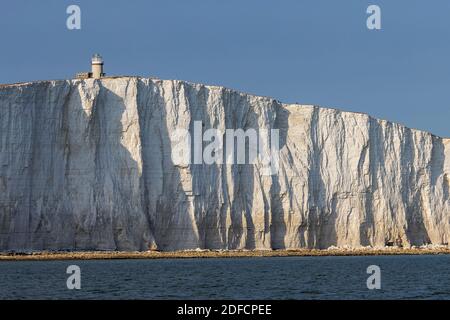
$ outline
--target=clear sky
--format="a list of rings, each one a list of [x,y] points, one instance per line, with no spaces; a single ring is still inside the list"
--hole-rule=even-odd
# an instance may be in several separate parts
[[[71,78],[76,72],[90,70],[90,56],[97,51],[104,56],[106,74],[153,76],[165,79],[178,79],[224,86],[250,93],[273,97],[283,102],[299,102],[368,113],[376,117],[402,123],[410,127],[426,130],[450,138],[450,0],[423,1],[419,0],[347,0],[343,1],[329,0],[278,0],[182,0],[176,1],[100,0],[76,1],[54,0],[32,1],[0,1],[0,84],[43,79],[58,79]],[[367,8],[371,3],[381,7],[381,30],[368,30],[366,26]],[[66,7],[75,3],[81,7],[81,30],[68,30]]]

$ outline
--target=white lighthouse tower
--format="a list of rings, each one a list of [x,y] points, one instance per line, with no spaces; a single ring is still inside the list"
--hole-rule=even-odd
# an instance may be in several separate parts
[[[98,54],[94,54],[92,57],[91,62],[92,70],[91,68],[92,73],[92,77],[95,79],[98,79],[104,76],[103,69],[103,61],[102,57]]]

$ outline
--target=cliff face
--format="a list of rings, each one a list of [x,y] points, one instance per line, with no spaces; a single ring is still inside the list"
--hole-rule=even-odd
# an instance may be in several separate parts
[[[286,105],[269,98],[253,96],[226,89],[183,82],[136,78],[106,78],[101,80],[50,81],[0,87],[0,250],[91,249],[146,250],[152,246],[164,250],[207,248],[213,249],[326,248],[330,246],[383,246],[388,242],[400,242],[404,245],[447,244],[450,237],[450,140],[360,114],[303,105]],[[260,164],[205,164],[175,165],[171,157],[173,145],[169,135],[178,128],[192,129],[195,121],[202,121],[205,128],[230,129],[279,128],[279,171],[277,175],[262,175]]]

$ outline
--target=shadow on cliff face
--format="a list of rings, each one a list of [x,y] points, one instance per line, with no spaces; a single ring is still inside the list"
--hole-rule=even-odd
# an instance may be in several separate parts
[[[445,172],[445,147],[443,139],[435,136],[432,136],[433,145],[430,163],[430,175],[431,191],[434,193],[435,197],[442,193],[442,202],[438,205],[442,208],[431,207],[431,216],[435,216],[432,212],[443,210],[444,218],[449,210],[445,210],[447,203],[450,201],[448,176]],[[436,226],[439,238],[440,244],[449,243],[449,238],[448,230],[446,231],[445,222],[439,221],[434,221],[444,227]],[[435,202],[435,203],[439,201],[438,197]]]
[[[259,176],[253,164],[204,164],[191,164],[186,167],[175,166],[170,159],[171,149],[170,134],[182,119],[181,114],[188,114],[188,127],[194,144],[194,121],[202,122],[202,135],[206,129],[258,129],[258,119],[261,115],[256,114],[248,96],[226,89],[216,92],[204,86],[195,86],[181,82],[173,81],[170,88],[150,84],[149,95],[138,99],[142,122],[143,141],[151,136],[157,136],[162,143],[156,141],[145,143],[143,151],[145,191],[147,207],[157,243],[162,250],[203,248],[208,249],[251,249],[274,246],[278,248],[284,248],[285,229],[281,201],[276,195],[270,199],[264,198],[263,208],[260,213],[254,206],[254,192],[264,193],[261,181],[256,182],[255,177]],[[274,126],[282,126],[285,134],[287,130],[287,118],[278,119],[278,113],[285,115],[282,110],[276,109],[277,115]],[[161,182],[155,181],[155,177],[151,178],[151,166],[161,166]],[[278,178],[274,175],[270,193],[280,192]],[[218,95],[221,102],[219,106],[210,106],[211,95]],[[185,109],[180,110],[180,103],[171,104],[163,98],[164,94],[171,96],[169,101],[183,101]],[[160,159],[155,152],[159,148],[164,157]],[[210,141],[202,142],[203,152]],[[247,153],[250,147],[248,139],[245,148]],[[224,135],[223,143],[227,143]],[[269,235],[275,240],[270,241]],[[155,111],[154,106],[160,106]],[[285,136],[280,139],[285,142]]]
[[[178,116],[167,115],[172,112],[177,115],[179,111],[180,105],[172,102],[177,101],[176,88],[166,92],[161,82],[155,83],[145,80],[138,80],[138,91],[137,102],[139,114],[140,134],[142,149],[142,163],[141,192],[143,207],[158,249],[165,250],[193,249],[201,247],[196,221],[193,216],[192,190],[185,190],[183,186],[190,173],[190,167],[176,166],[171,159],[172,149],[170,132],[178,126]],[[170,96],[168,100],[164,99],[166,95]]]
[[[383,144],[380,142],[383,141],[383,134],[380,126],[376,120],[372,118],[369,118],[369,165],[370,183],[368,192],[365,194],[364,203],[365,212],[363,221],[361,221],[360,228],[360,242],[362,246],[377,245],[376,232],[373,203],[375,191],[379,189],[378,180],[378,172],[384,170],[385,158]]]
[[[145,250],[152,246],[154,241],[150,231],[148,218],[145,214],[143,209],[145,205],[142,200],[141,180],[142,174],[142,167],[138,162],[141,155],[138,149],[140,130],[138,120],[138,110],[133,110],[133,105],[127,106],[123,98],[105,86],[102,81],[98,81],[100,90],[94,102],[91,118],[87,119],[88,125],[89,142],[92,147],[93,164],[95,169],[95,179],[93,183],[92,198],[95,221],[91,234],[91,239],[99,247],[110,247],[113,242],[116,250]],[[134,79],[127,79],[127,85],[124,94],[127,98],[129,85],[133,85]],[[105,230],[112,230],[106,233]]]
[[[413,186],[417,185],[418,176],[422,174],[421,172],[416,172],[416,169],[414,165],[416,155],[413,149],[414,143],[413,134],[411,129],[405,128],[404,136],[401,143],[400,166],[402,168],[401,177],[401,194],[405,212],[405,219],[407,224],[404,231],[411,245],[421,245],[430,243],[430,238],[423,219],[425,209],[423,206],[422,196],[420,190],[417,191],[413,190]]]
[[[309,208],[306,224],[302,224],[299,228],[302,240],[301,245],[310,248],[326,248],[337,243],[336,225],[337,213],[337,202],[336,193],[332,197],[332,201],[331,206],[325,203],[325,192],[326,188],[322,178],[321,168],[322,162],[322,142],[320,137],[319,118],[320,116],[318,107],[314,107],[311,120],[310,134],[311,140],[311,149],[309,155],[309,162],[310,168],[308,176],[309,196],[308,202]]]
[[[195,215],[197,229],[199,233],[199,243],[201,248],[208,249],[232,249],[239,248],[239,241],[242,236],[242,223],[236,223],[236,219],[240,219],[241,210],[242,206],[235,206],[235,201],[231,202],[228,192],[228,184],[226,164],[207,164],[203,163],[199,164],[192,163],[190,166],[192,177],[192,202]],[[190,120],[189,129],[192,138],[191,145],[191,150],[194,150],[194,144],[201,144],[203,153],[206,146],[211,142],[207,141],[194,141],[195,138],[193,134],[195,122],[201,123],[202,137],[205,130],[212,129],[219,129],[220,124],[215,113],[211,114],[208,111],[208,101],[211,91],[206,87],[202,86],[197,89],[185,84],[182,85],[187,98],[187,103],[190,110]],[[228,230],[227,221],[227,212],[231,206],[231,211],[232,231]]]
[[[2,124],[2,138],[0,144],[1,153],[0,182],[0,249],[18,251],[43,248],[47,243],[53,245],[52,240],[57,239],[58,234],[52,234],[50,217],[60,218],[54,214],[54,207],[58,204],[61,186],[61,181],[51,174],[53,169],[59,169],[58,165],[62,163],[57,161],[55,165],[47,153],[59,153],[53,146],[59,141],[52,126],[60,115],[59,104],[68,91],[62,82],[54,84],[48,81],[20,86],[0,87],[0,117]],[[48,189],[56,193],[45,194]],[[54,156],[59,159],[61,153]],[[48,209],[53,211],[47,214]]]
[[[400,144],[399,165],[401,169],[399,173],[400,182],[398,189],[401,200],[401,208],[398,208],[398,204],[388,201],[389,206],[385,215],[397,221],[393,229],[386,232],[380,229],[375,223],[372,205],[366,205],[366,224],[361,225],[361,245],[384,245],[388,244],[407,245],[414,245],[418,246],[431,243],[430,234],[437,230],[442,231],[435,224],[439,224],[438,220],[430,221],[429,225],[435,230],[429,230],[424,220],[427,215],[432,219],[437,219],[434,213],[445,209],[433,206],[433,202],[439,206],[439,197],[434,202],[430,201],[430,197],[438,197],[442,190],[443,195],[442,202],[443,208],[448,195],[445,190],[445,177],[441,177],[444,171],[444,165],[445,157],[442,139],[432,136],[432,148],[430,161],[421,168],[416,168],[415,164],[421,161],[415,151],[414,145],[421,146],[425,141],[415,141],[413,130],[405,127]],[[371,191],[367,196],[367,204],[372,203],[373,195],[382,186],[378,185],[379,174],[383,177],[389,177],[384,168],[386,164],[386,153],[383,142],[387,139],[385,135],[394,135],[392,124],[384,130],[375,119],[371,119],[370,126],[370,157]],[[427,191],[423,184],[429,182],[422,179],[429,174],[430,191]],[[399,217],[400,211],[404,213],[404,221]],[[439,233],[440,241],[444,238],[444,234]],[[428,208],[428,201],[432,206]],[[380,240],[380,235],[385,238]],[[399,225],[402,221],[405,225]]]
[[[33,206],[33,215],[39,217],[42,222],[36,222],[37,230],[31,231],[38,236],[41,228],[49,227],[47,221],[51,221],[48,236],[40,241],[44,249],[109,250],[146,250],[153,242],[146,217],[143,213],[139,183],[141,176],[139,165],[128,148],[133,148],[132,131],[138,132],[137,119],[132,119],[133,112],[121,96],[107,88],[101,80],[90,83],[82,81],[77,85],[73,84],[59,115],[60,127],[55,127],[54,136],[61,136],[61,142],[54,148],[63,154],[61,172],[52,169],[53,174],[63,177],[63,190],[60,200],[55,208],[54,203],[46,204],[47,199],[34,199],[45,203],[38,208]],[[37,161],[42,161],[42,157],[36,156]],[[83,107],[82,100],[86,102]]]
[[[271,243],[271,249],[286,249],[285,239],[287,231],[287,227],[285,221],[285,214],[291,214],[291,212],[286,213],[284,210],[281,195],[280,175],[284,174],[282,167],[288,164],[283,162],[281,151],[287,142],[287,135],[289,128],[289,111],[278,103],[275,103],[276,117],[274,121],[273,129],[279,129],[279,148],[280,152],[278,173],[271,176],[271,186],[270,190],[271,198],[271,223],[270,227]],[[290,191],[288,197],[295,197]],[[290,207],[292,207],[292,201],[290,201]]]
[[[417,170],[409,163],[413,163],[416,156],[411,146],[413,145],[413,135],[410,129],[407,129],[406,138],[402,146],[403,150],[402,164],[407,170],[402,171],[402,194],[406,209],[406,234],[410,244],[416,246],[433,243],[438,244],[442,244],[447,241],[445,233],[439,226],[443,222],[438,220],[439,215],[435,213],[443,210],[445,216],[445,203],[449,198],[446,177],[444,173],[445,149],[442,139],[434,136],[431,137],[432,141],[431,159],[424,167]],[[414,190],[413,186],[420,184],[421,179],[425,174],[429,174],[429,191],[425,191],[423,186],[418,190]],[[432,221],[425,222],[423,218],[428,218]],[[434,197],[434,201],[429,200]]]
[[[226,217],[223,218],[227,232],[226,244],[228,249],[255,249],[256,245],[255,238],[255,231],[254,216],[260,212],[256,213],[253,210],[254,176],[255,172],[254,165],[249,164],[249,147],[255,147],[250,145],[250,141],[246,139],[245,144],[245,164],[238,164],[236,154],[238,150],[237,143],[237,139],[233,139],[234,156],[233,164],[226,164],[222,166],[222,178],[224,182],[224,189],[227,193],[225,200],[229,207],[227,209],[231,221],[229,226],[226,225]],[[248,100],[235,92],[227,90],[221,91],[224,103],[225,123],[226,129],[231,129],[235,130],[240,129],[246,131],[250,128],[255,128],[255,115]],[[229,190],[234,194],[227,194]],[[225,136],[224,143],[228,142]]]
[[[227,164],[224,160],[224,164],[190,164],[190,171],[192,178],[192,200],[196,226],[199,238],[199,247],[207,249],[255,249],[255,244],[253,216],[253,207],[254,170],[253,165],[245,164]],[[223,109],[210,110],[208,99],[212,93],[209,88],[202,86],[197,88],[182,83],[191,115],[189,130],[192,134],[194,130],[194,122],[202,122],[202,133],[208,129],[236,129],[240,128],[245,131],[255,119],[251,114],[251,107],[241,95],[227,90],[221,90],[221,98],[223,102]],[[203,152],[210,141],[202,142]],[[223,124],[220,114],[222,111],[226,117]],[[222,143],[225,147],[227,142],[224,134]],[[246,150],[248,150],[248,141],[246,141]],[[226,151],[224,147],[222,150],[225,156]],[[225,128],[219,127],[225,124]],[[235,144],[235,155],[237,149]],[[192,151],[194,142],[192,141]]]
[[[246,164],[238,164],[236,155],[238,141],[235,137],[232,143],[235,155],[233,164],[226,163],[209,165],[203,164],[197,164],[191,165],[192,180],[192,189],[194,193],[194,206],[201,247],[209,249],[242,249],[271,248],[280,249],[285,247],[286,226],[284,220],[284,214],[280,190],[279,175],[263,176],[260,167],[250,163],[250,149],[255,148],[246,137],[245,142]],[[211,128],[219,129],[220,124],[224,126],[221,130],[229,129],[236,130],[241,129],[246,133],[248,129],[261,130],[280,129],[279,149],[283,148],[286,143],[288,126],[288,118],[289,112],[274,101],[262,107],[269,110],[258,110],[249,97],[228,89],[221,89],[220,94],[221,105],[212,111],[208,101],[211,94],[218,94],[203,86],[198,89],[184,86],[191,114],[190,129],[192,133],[194,121],[201,121],[204,130]],[[259,112],[275,113],[274,119],[265,119],[267,127],[259,128],[259,120],[265,116]],[[226,159],[228,141],[225,132],[223,138],[224,150],[224,159]],[[269,190],[264,189],[268,182],[270,186]],[[262,197],[255,200],[255,194]],[[210,143],[205,141],[203,147]]]
[[[138,164],[121,140],[125,132],[132,127],[132,123],[127,124],[131,127],[123,128],[122,119],[127,112],[127,107],[122,98],[104,86],[101,81],[86,80],[75,83],[64,81],[54,84],[50,82],[35,85],[46,87],[35,89],[37,93],[22,103],[24,110],[23,118],[13,120],[28,127],[30,135],[15,152],[21,153],[25,163],[16,165],[19,171],[17,180],[25,179],[18,189],[9,188],[11,200],[21,199],[22,208],[15,213],[15,220],[10,228],[8,244],[2,243],[2,249],[31,250],[143,250],[152,240],[145,217],[142,213],[139,188],[140,174]],[[16,224],[21,221],[27,221],[21,224],[19,233]],[[27,90],[20,96],[25,99]],[[33,88],[28,88],[29,92],[33,93]],[[82,106],[82,97],[86,104]]]

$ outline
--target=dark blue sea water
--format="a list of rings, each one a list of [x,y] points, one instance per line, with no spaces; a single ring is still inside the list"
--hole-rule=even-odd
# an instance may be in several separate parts
[[[151,260],[106,260],[72,261],[0,262],[0,299],[7,299],[450,299],[450,255],[431,256],[303,257],[240,258],[222,259],[173,259]],[[66,284],[67,277],[66,268],[70,265],[78,265],[81,270],[81,290],[68,290]],[[365,282],[369,276],[366,272],[369,265],[378,265],[381,270],[381,290],[369,290]]]

